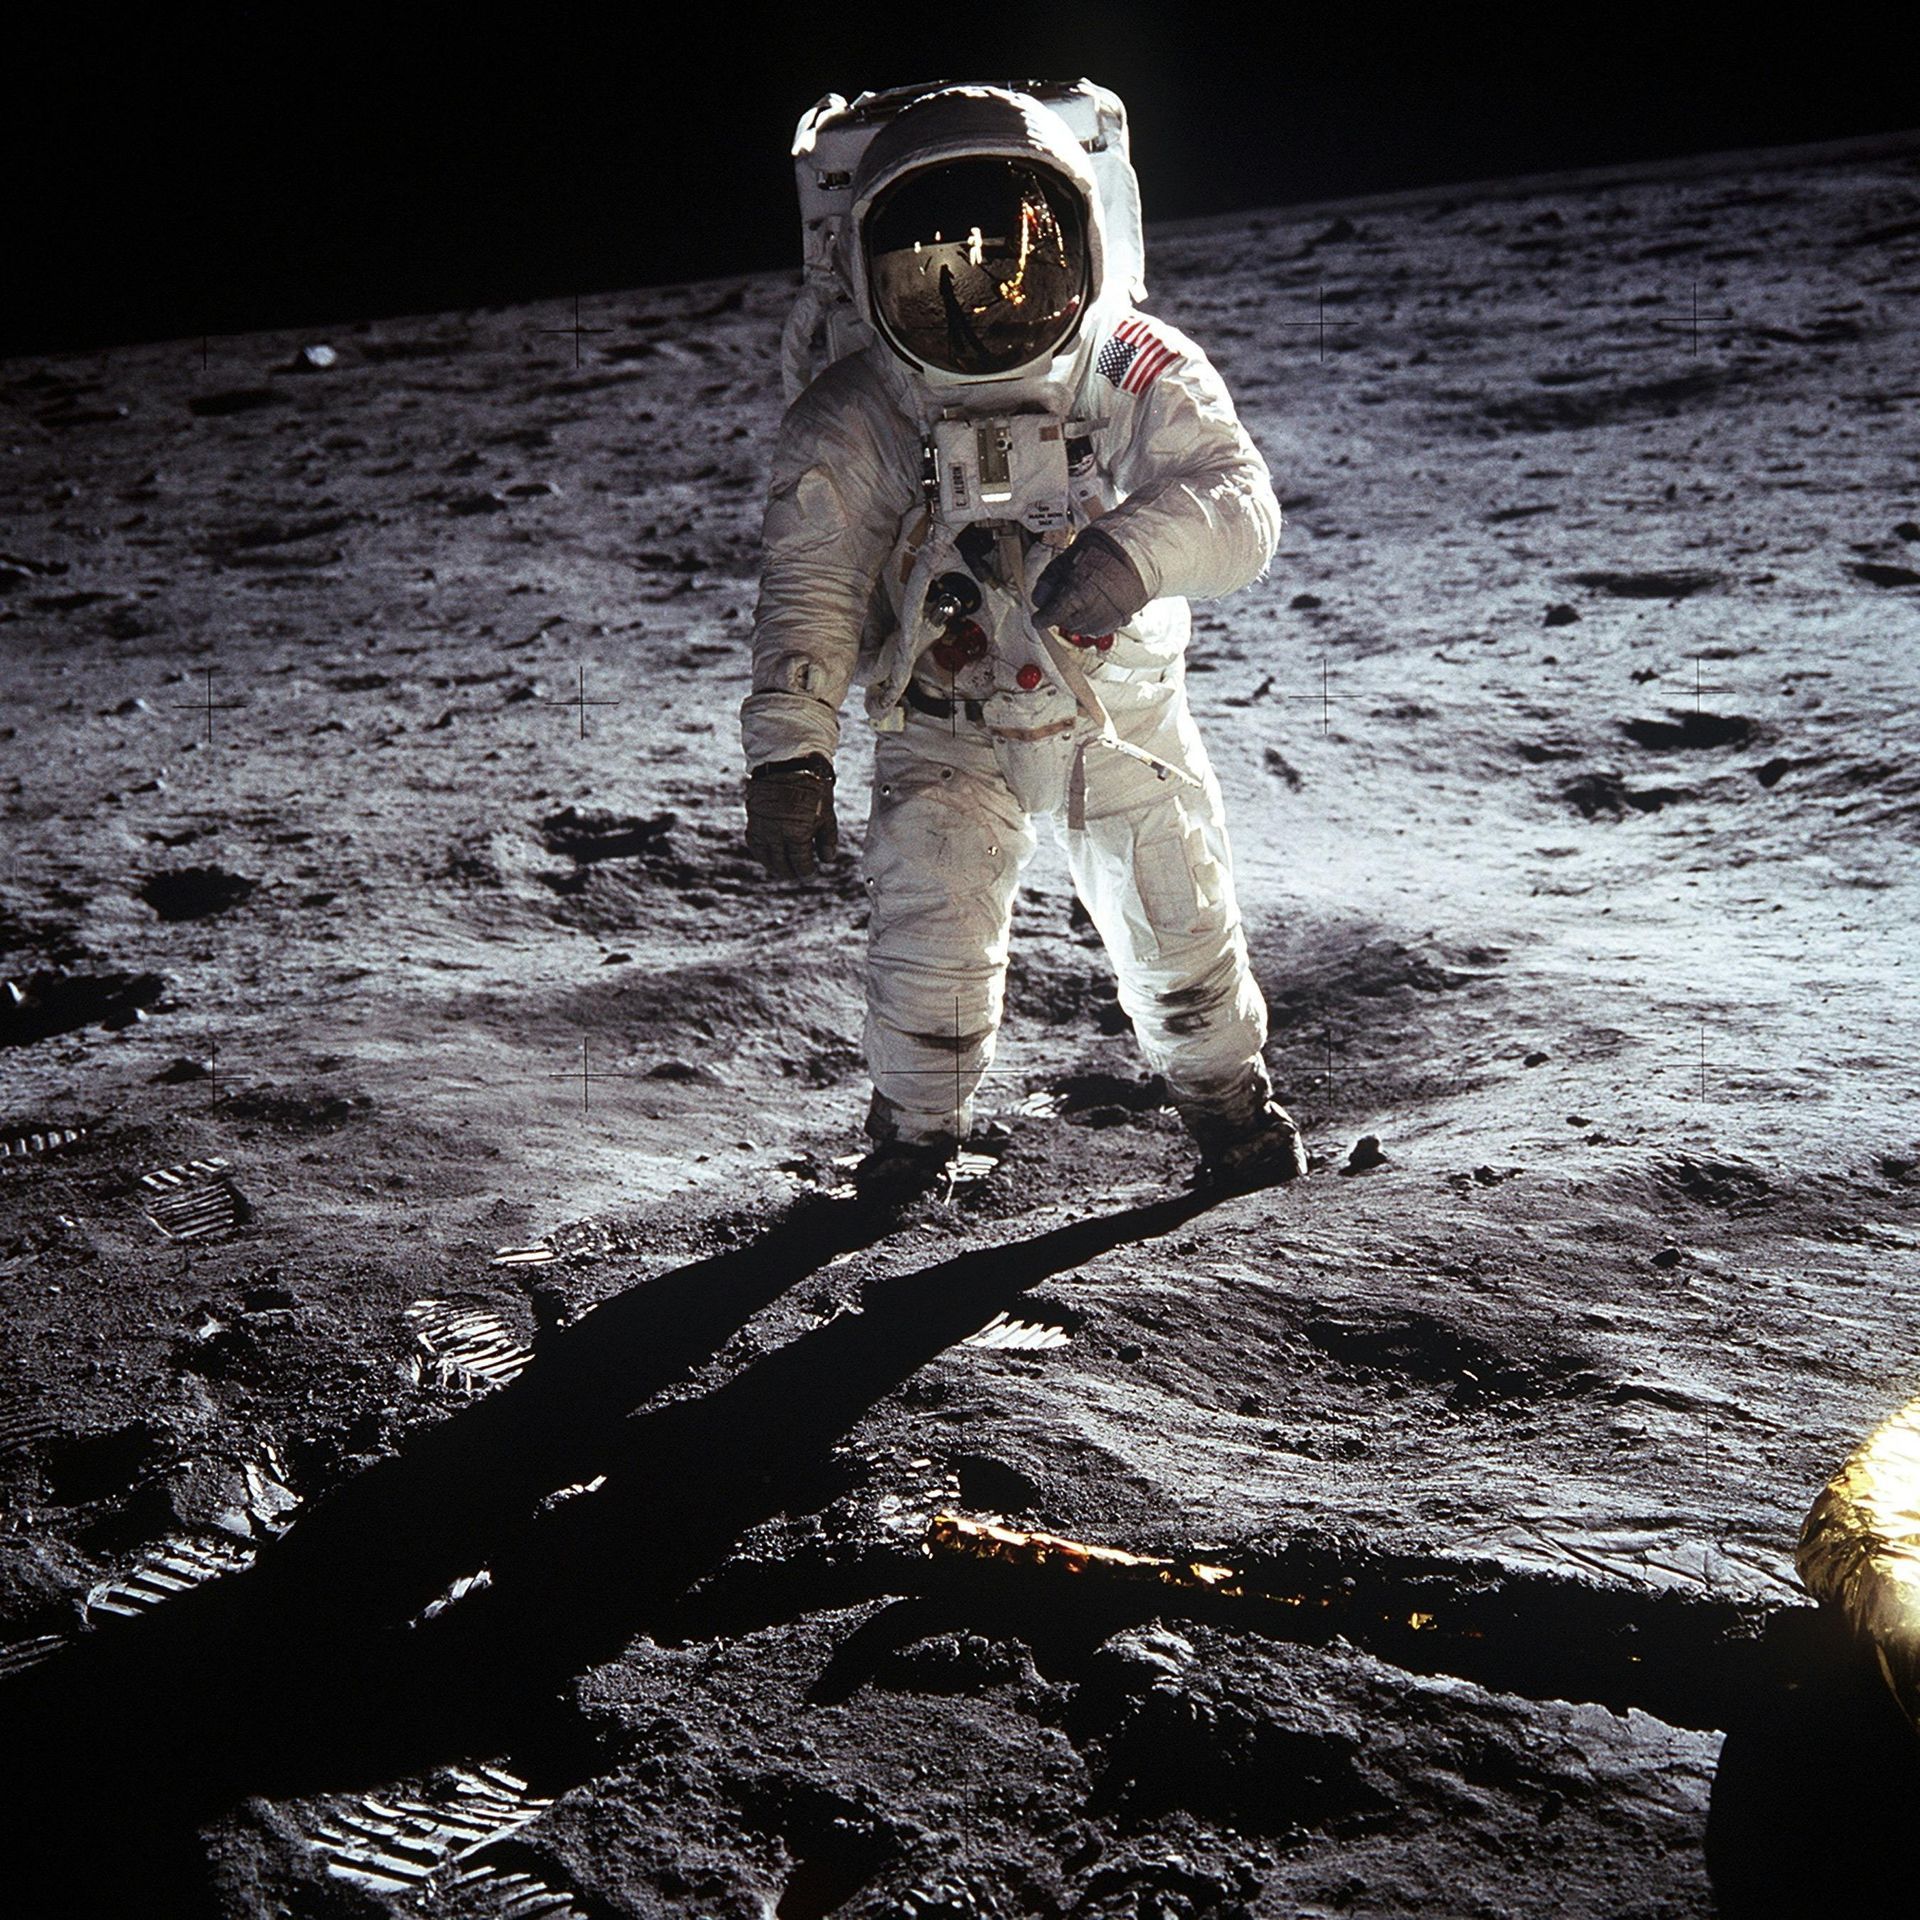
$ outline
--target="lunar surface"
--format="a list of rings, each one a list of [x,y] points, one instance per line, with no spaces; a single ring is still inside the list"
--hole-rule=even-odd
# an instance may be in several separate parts
[[[848,725],[841,862],[817,885],[767,883],[742,855],[737,736],[789,275],[582,299],[508,308],[7,364],[0,630],[3,765],[0,1688],[13,1767],[0,1872],[20,1915],[1664,1916],[1903,1912],[1917,1748],[1878,1676],[1794,1580],[1794,1539],[1822,1481],[1920,1382],[1920,1028],[1912,985],[1920,806],[1920,142],[1830,157],[1753,156],[1636,180],[1573,179],[1225,219],[1150,235],[1150,306],[1207,347],[1277,475],[1289,526],[1269,578],[1196,614],[1192,697],[1225,786],[1275,1078],[1320,1163],[1298,1187],[1200,1205],[1180,1129],[1139,1062],[1057,850],[1044,844],[1019,907],[991,1159],[889,1230],[840,1195],[858,1138],[863,728]],[[1031,1545],[1035,1533],[1145,1557],[1137,1566]]]

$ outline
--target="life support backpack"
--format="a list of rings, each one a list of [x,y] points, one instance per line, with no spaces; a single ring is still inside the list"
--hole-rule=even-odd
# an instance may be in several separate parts
[[[827,366],[870,343],[874,333],[854,305],[850,267],[853,179],[861,157],[876,132],[911,104],[953,83],[943,81],[859,94],[851,103],[831,92],[799,119],[792,148],[802,220],[804,279],[781,340],[785,399],[790,404]],[[1086,153],[1100,195],[1108,281],[1125,284],[1135,302],[1144,298],[1144,248],[1139,187],[1131,162],[1125,107],[1116,94],[1090,80],[1000,83],[1059,114]]]

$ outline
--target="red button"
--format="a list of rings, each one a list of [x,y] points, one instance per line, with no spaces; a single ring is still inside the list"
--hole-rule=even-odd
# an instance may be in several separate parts
[[[1020,689],[1031,691],[1040,686],[1043,676],[1040,667],[1029,662],[1019,668],[1015,676]]]
[[[954,623],[929,650],[935,661],[950,674],[956,674],[967,664],[985,656],[990,647],[987,636],[976,622],[961,620]]]

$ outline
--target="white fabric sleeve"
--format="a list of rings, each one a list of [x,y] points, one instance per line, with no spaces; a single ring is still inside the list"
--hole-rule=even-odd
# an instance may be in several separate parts
[[[1223,380],[1202,352],[1182,335],[1156,323],[1157,330],[1182,351],[1138,400],[1129,434],[1113,463],[1113,476],[1125,497],[1096,524],[1129,554],[1153,598],[1173,595],[1207,599],[1235,591],[1263,575],[1278,544],[1283,520],[1267,464],[1244,430]]]
[[[898,536],[902,477],[890,475],[864,410],[830,375],[812,386],[787,412],[776,444],[763,526],[762,571],[752,642],[752,691],[741,706],[742,740],[748,767],[818,752],[832,759],[839,739],[838,713],[856,669],[873,586]]]

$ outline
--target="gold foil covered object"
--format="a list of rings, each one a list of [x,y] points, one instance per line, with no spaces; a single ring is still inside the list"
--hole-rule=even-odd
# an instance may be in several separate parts
[[[1242,1590],[1236,1570],[1222,1565],[1133,1554],[1122,1549],[1092,1545],[1049,1534],[1025,1531],[942,1512],[930,1520],[927,1544],[931,1552],[1050,1569],[1071,1575],[1087,1574],[1148,1581],[1180,1589],[1239,1596]]]
[[[1817,1600],[1838,1609],[1857,1635],[1872,1644],[1886,1678],[1906,1716],[1920,1726],[1920,1401],[1909,1402],[1875,1431],[1817,1496],[1802,1530],[1794,1561],[1802,1582]]]

